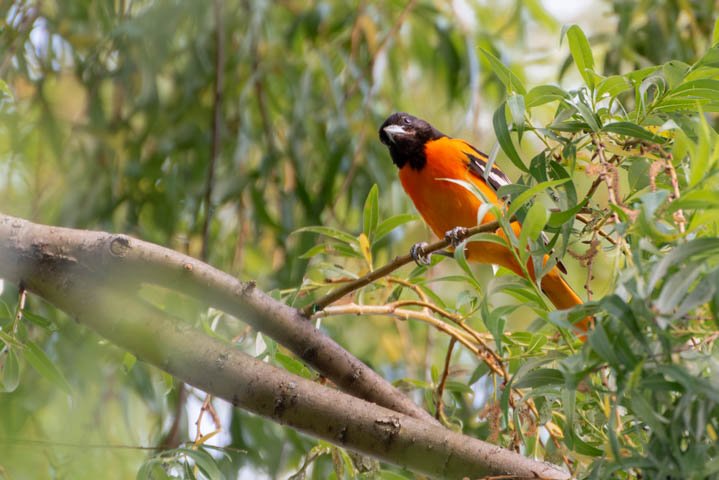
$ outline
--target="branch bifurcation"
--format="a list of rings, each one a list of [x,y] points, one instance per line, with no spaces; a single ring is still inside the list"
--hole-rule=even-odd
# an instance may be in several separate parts
[[[208,393],[230,401],[234,405],[329,442],[433,477],[454,478],[502,475],[566,480],[570,475],[549,464],[537,462],[511,451],[448,430],[394,387],[314,327],[299,311],[269,297],[251,282],[242,282],[197,260],[160,246],[122,235],[45,226],[0,214],[0,276],[42,297],[88,327],[139,358]],[[347,394],[318,384],[247,355],[233,345],[211,337],[193,328],[177,328],[178,320],[141,300],[136,292],[141,283],[157,284],[196,298],[237,317],[270,335],[339,386]]]

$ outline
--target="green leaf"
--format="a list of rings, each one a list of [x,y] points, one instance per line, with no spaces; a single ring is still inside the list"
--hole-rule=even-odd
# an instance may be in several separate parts
[[[686,63],[676,60],[672,60],[664,64],[663,69],[664,78],[666,79],[670,89],[678,85],[685,78],[691,67]]]
[[[674,266],[693,256],[701,254],[703,258],[719,253],[719,238],[699,238],[690,241],[675,248],[663,257],[655,267],[649,279],[649,287],[652,291],[660,280],[666,278],[669,269]]]
[[[715,21],[715,22],[712,34],[712,45],[718,44],[716,43],[719,42],[719,16]]]
[[[565,418],[564,433],[565,431],[565,442],[569,448],[573,448],[573,440],[575,436],[574,431],[575,414],[576,404],[576,390],[569,388],[564,388],[562,391],[562,407],[564,412]]]
[[[514,382],[513,386],[516,388],[533,388],[550,385],[563,385],[565,382],[563,374],[558,369],[542,368],[538,368],[538,369],[531,371]]]
[[[505,110],[506,102],[501,104],[494,114],[493,119],[493,125],[498,142],[513,164],[523,172],[528,172],[527,168],[524,164],[514,146],[508,129]]]
[[[597,117],[589,105],[587,105],[581,98],[573,104],[577,109],[580,115],[593,131],[598,132],[600,131],[600,123]]]
[[[303,363],[296,359],[288,356],[279,352],[275,353],[275,361],[279,364],[286,370],[296,375],[301,376],[308,379],[313,379],[314,377],[311,372]]]
[[[312,247],[304,253],[299,256],[299,258],[304,259],[312,258],[313,257],[317,255],[326,251],[326,245],[324,244],[317,244]]]
[[[481,53],[490,64],[493,70],[500,80],[505,86],[509,92],[516,92],[522,95],[526,95],[526,90],[519,78],[510,70],[497,58],[485,49],[480,48]]]
[[[399,214],[381,222],[376,228],[373,243],[375,243],[399,226],[409,222],[422,219],[418,215],[412,214]]]
[[[492,309],[490,311],[488,300],[489,293],[484,298],[481,304],[481,317],[487,329],[493,336],[498,354],[502,355],[503,348],[502,339],[504,328],[506,324],[506,320],[504,317],[504,311],[501,307]]]
[[[612,367],[616,367],[618,363],[617,357],[614,350],[614,347],[610,341],[604,328],[601,323],[597,323],[594,329],[590,333],[588,340],[590,345],[598,355]]]
[[[604,94],[608,94],[612,98],[625,91],[631,88],[631,84],[623,76],[615,75],[604,79],[597,85],[596,98],[600,99]]]
[[[546,335],[533,334],[530,341],[526,348],[525,353],[530,354],[530,353],[539,352],[542,346],[544,346],[548,341]]]
[[[557,86],[551,85],[542,85],[533,88],[526,94],[525,99],[526,108],[531,108],[545,104],[553,101],[566,99],[570,98],[570,94]]]
[[[601,131],[614,133],[650,141],[654,143],[662,144],[666,143],[667,139],[659,136],[631,122],[615,122],[603,126]]]
[[[33,341],[28,341],[24,344],[25,348],[23,352],[24,357],[33,368],[39,373],[64,391],[67,395],[72,395],[71,387],[60,370],[53,364],[43,351]]]
[[[544,228],[548,217],[546,208],[541,203],[535,202],[527,213],[522,224],[522,228],[520,232],[519,241],[519,249],[520,257],[524,263],[529,255],[529,251],[528,247],[529,241],[536,241]]]
[[[456,381],[448,380],[445,385],[447,390],[460,393],[473,393],[473,390],[467,385],[463,383]]]
[[[650,405],[641,393],[637,393],[636,395],[632,395],[630,401],[632,409],[639,420],[643,421],[645,423],[650,427],[653,434],[657,435],[664,440],[666,440],[667,436],[665,428],[663,424],[670,424],[669,420],[662,417],[657,413],[655,408]]]
[[[624,77],[634,84],[642,82],[645,78],[653,73],[661,67],[659,66],[653,66],[634,71],[624,75]]]
[[[525,115],[525,108],[524,97],[519,94],[513,93],[508,96],[506,101],[513,119],[513,122],[517,130],[518,142],[521,142],[521,139],[524,132],[525,124],[524,113]],[[490,170],[486,168],[485,172],[489,172]]]
[[[33,313],[23,309],[22,314],[23,318],[24,318],[36,325],[46,330],[51,331],[57,330],[57,327],[49,320],[39,315]]]
[[[468,385],[472,385],[478,381],[482,377],[489,372],[489,366],[484,362],[479,362],[479,363],[473,372],[468,382]]]
[[[580,74],[584,79],[587,85],[590,89],[594,89],[594,61],[589,43],[583,31],[576,25],[572,25],[566,32],[567,37],[571,54],[578,69]]]
[[[458,264],[464,271],[469,277],[473,279],[473,283],[478,284],[471,269],[468,264],[465,253],[466,250],[467,240],[465,240],[456,247],[454,251],[454,257]]]
[[[670,90],[666,94],[667,97],[696,97],[708,99],[714,101],[719,101],[719,80],[709,79],[697,79],[682,84]]]
[[[564,211],[558,212],[551,212],[547,224],[551,227],[559,227],[568,221],[582,209],[587,203],[587,198],[583,201],[574,207]]]
[[[374,184],[369,193],[365,202],[363,214],[363,219],[364,233],[371,242],[373,239],[373,234],[377,226],[379,218],[378,193],[378,189],[377,184]]]
[[[533,197],[537,194],[545,190],[565,183],[569,181],[569,177],[540,183],[528,189],[518,196],[512,199],[512,203],[505,217],[510,218]]]
[[[659,314],[666,315],[670,315],[677,307],[679,303],[685,296],[691,286],[702,271],[701,266],[704,260],[698,260],[689,263],[682,267],[676,274],[672,275],[665,279],[663,287],[659,296],[655,301],[654,306]]]
[[[707,99],[695,98],[665,98],[654,106],[654,110],[668,112],[685,110],[691,113],[695,113],[700,105],[706,111],[716,111],[716,109],[710,106],[711,101]],[[709,105],[709,109],[705,107]]]
[[[696,308],[710,301],[717,290],[716,278],[719,270],[715,270],[714,274],[705,276],[682,301],[679,305],[674,315],[675,318],[680,318]]]
[[[210,480],[219,480],[225,478],[218,466],[216,462],[210,454],[201,449],[196,450],[181,447],[176,449],[176,451],[184,454],[193,460],[202,473]]]
[[[358,241],[356,237],[337,229],[331,227],[317,226],[310,226],[306,227],[303,227],[292,232],[291,235],[303,232],[308,232],[317,233],[351,245],[358,245]]]
[[[4,364],[0,373],[0,391],[5,392],[13,392],[19,384],[20,375],[18,358],[13,348],[8,348],[8,349],[4,359]]]
[[[695,71],[701,66],[711,67],[715,67],[719,66],[719,45],[714,44],[711,48],[709,48],[705,54],[691,67]]]
[[[166,473],[163,467],[164,460],[159,457],[151,457],[144,462],[138,470],[136,477],[137,480],[161,480],[169,478]]]

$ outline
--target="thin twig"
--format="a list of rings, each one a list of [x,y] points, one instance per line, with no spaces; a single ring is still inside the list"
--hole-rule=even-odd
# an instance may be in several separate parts
[[[594,231],[608,241],[610,243],[616,246],[617,242],[608,234],[599,228],[598,228]],[[579,215],[576,215],[577,220],[578,220],[586,224],[591,224],[592,220],[578,214]]]
[[[673,194],[670,198],[672,202],[680,198],[680,193],[677,175],[672,163],[672,154],[669,154],[665,160],[666,165],[665,168],[665,172],[669,174],[673,190]],[[680,233],[685,233],[686,218],[684,217],[682,209],[678,209],[674,214],[674,219],[679,229]]]
[[[216,430],[220,430],[221,426],[220,420],[212,404],[212,395],[208,393],[204,400],[197,419],[195,423],[196,429],[195,444],[199,443],[203,436],[201,432],[201,424],[203,416],[206,411],[209,412],[213,419],[214,425],[215,423]]]
[[[11,330],[13,336],[17,334],[18,326],[23,317],[23,311],[25,307],[27,296],[27,291],[24,285],[20,284],[18,291],[19,296],[17,309],[15,315],[13,319]]]
[[[315,312],[324,308],[352,292],[388,275],[399,268],[415,260],[408,254],[397,257],[391,262],[331,292],[304,308],[303,313],[308,316],[312,315]],[[459,236],[461,241],[462,240],[476,234],[495,231],[499,228],[499,221],[493,221],[468,229],[465,235]],[[431,244],[424,249],[425,256],[450,246],[450,241],[443,239]]]
[[[592,135],[592,140],[597,150],[601,165],[601,172],[597,180],[604,181],[607,185],[608,194],[610,203],[617,206],[621,206],[619,205],[615,189],[617,185],[614,185],[610,164],[606,159],[604,153],[604,146],[598,138],[594,135]],[[616,212],[611,212],[616,225],[619,224],[620,220]]]
[[[432,315],[421,311],[400,308],[393,304],[383,305],[360,305],[352,303],[336,306],[330,306],[316,313],[312,318],[349,314],[356,315],[381,315],[395,317],[403,320],[414,319],[424,322],[447,334],[458,341],[477,357],[483,360],[490,369],[506,381],[508,375],[501,360],[492,350],[488,348],[477,332],[467,332],[466,328],[460,329],[436,318]]]
[[[441,414],[443,406],[443,402],[442,399],[444,390],[446,385],[446,381],[448,377],[451,358],[456,341],[456,338],[451,338],[448,348],[445,360],[444,368],[440,383],[436,390],[437,400],[435,418],[440,419]]]

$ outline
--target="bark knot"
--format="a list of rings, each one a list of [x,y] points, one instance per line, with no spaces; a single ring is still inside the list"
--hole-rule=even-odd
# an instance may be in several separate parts
[[[110,251],[113,255],[118,256],[125,256],[130,249],[130,242],[128,238],[124,236],[117,236],[112,239],[110,246]]]

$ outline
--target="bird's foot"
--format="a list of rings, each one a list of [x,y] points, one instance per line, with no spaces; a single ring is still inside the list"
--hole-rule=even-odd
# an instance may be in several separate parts
[[[432,253],[426,254],[424,250],[429,246],[426,242],[421,242],[413,245],[410,249],[410,254],[413,259],[418,266],[426,266],[430,265]]]
[[[465,239],[467,235],[468,229],[464,227],[459,226],[450,230],[445,233],[445,239],[452,247],[456,247]]]

